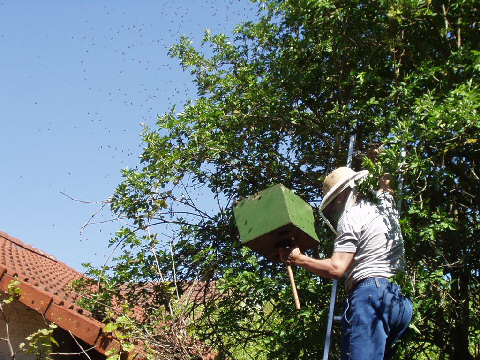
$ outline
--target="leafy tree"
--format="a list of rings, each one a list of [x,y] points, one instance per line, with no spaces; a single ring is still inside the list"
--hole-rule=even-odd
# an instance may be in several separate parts
[[[364,162],[376,176],[386,170],[403,179],[397,193],[403,200],[402,219],[415,307],[415,329],[399,349],[405,358],[472,358],[480,356],[478,287],[480,255],[478,243],[479,221],[479,95],[478,81],[480,66],[479,1],[404,1],[258,0],[258,18],[239,25],[231,36],[206,34],[200,50],[184,37],[171,50],[171,55],[179,59],[184,70],[189,70],[199,94],[178,113],[174,109],[159,118],[156,129],[144,129],[144,151],[138,168],[123,170],[124,179],[111,198],[111,210],[127,224],[110,243],[122,251],[109,268],[101,272],[100,300],[123,298],[132,307],[141,297],[136,286],[145,291],[151,283],[164,289],[160,292],[149,293],[144,322],[165,314],[165,323],[183,321],[187,334],[213,346],[222,359],[312,359],[322,353],[330,284],[298,269],[296,276],[304,309],[295,312],[283,267],[269,262],[241,246],[232,213],[234,202],[279,181],[313,204],[321,197],[321,181],[330,170],[345,164],[350,134],[357,134],[354,167],[359,168],[366,150],[375,143],[384,147],[377,164]],[[330,255],[333,239],[321,225],[318,231],[323,240],[314,256]],[[332,351],[339,352],[337,340]]]
[[[479,261],[478,240],[479,201],[474,194],[478,193],[480,181],[478,174],[479,148],[477,143],[480,127],[478,113],[480,90],[471,80],[466,80],[442,93],[432,91],[419,98],[414,105],[415,116],[399,121],[392,134],[396,143],[385,157],[385,165],[395,167],[403,166],[406,185],[404,190],[406,209],[403,229],[406,235],[408,255],[412,263],[410,271],[415,280],[415,297],[417,304],[417,323],[421,333],[416,340],[420,347],[435,347],[438,353],[453,359],[461,358],[472,359],[479,354],[478,327],[478,290]],[[396,155],[402,146],[406,146],[409,151],[405,159],[399,159]]]

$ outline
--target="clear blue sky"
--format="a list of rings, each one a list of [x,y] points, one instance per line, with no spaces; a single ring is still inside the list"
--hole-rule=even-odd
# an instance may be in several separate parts
[[[167,51],[182,35],[188,35],[199,47],[205,29],[230,34],[236,24],[255,17],[256,5],[247,0],[207,0],[105,1],[67,0],[45,1],[0,0],[0,140],[1,162],[0,197],[0,230],[45,251],[82,272],[81,262],[102,265],[110,251],[107,247],[108,240],[119,224],[103,224],[89,225],[81,235],[81,228],[101,205],[94,203],[81,203],[69,199],[63,192],[76,199],[91,202],[106,200],[121,180],[120,169],[136,166],[143,146],[141,142],[142,122],[154,127],[158,114],[168,112],[174,103],[180,111],[187,98],[195,98],[195,89],[187,71],[183,72],[177,60],[168,58]]]

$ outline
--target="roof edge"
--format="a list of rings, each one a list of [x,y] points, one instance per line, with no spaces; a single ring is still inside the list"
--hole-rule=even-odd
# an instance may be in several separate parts
[[[104,355],[112,349],[120,350],[121,348],[119,341],[104,331],[105,325],[101,322],[82,314],[83,309],[75,305],[64,301],[54,295],[50,294],[19,278],[17,273],[13,273],[3,266],[0,265],[0,291],[7,293],[9,284],[15,279],[20,283],[18,286],[21,291],[18,301],[45,317],[45,319],[54,323],[61,328],[65,330],[94,348],[98,352]]]

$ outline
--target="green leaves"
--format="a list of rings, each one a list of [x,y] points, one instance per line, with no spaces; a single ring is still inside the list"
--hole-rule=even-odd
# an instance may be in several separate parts
[[[24,342],[19,345],[20,350],[27,354],[34,355],[35,359],[42,360],[47,360],[51,358],[52,348],[54,345],[59,346],[58,342],[55,339],[53,333],[58,326],[52,323],[46,328],[40,329],[32,334],[26,337]]]
[[[16,279],[11,280],[7,288],[8,297],[4,299],[2,299],[2,303],[6,304],[10,304],[11,303],[15,300],[19,298],[22,292],[22,291],[19,287],[21,283],[15,278]]]

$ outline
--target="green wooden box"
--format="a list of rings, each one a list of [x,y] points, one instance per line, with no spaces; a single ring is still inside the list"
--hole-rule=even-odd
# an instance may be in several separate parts
[[[318,246],[319,242],[315,229],[313,211],[310,205],[282,184],[278,184],[240,201],[233,209],[236,222],[242,243],[274,262],[280,261],[277,248],[288,245],[292,237],[302,251]]]

